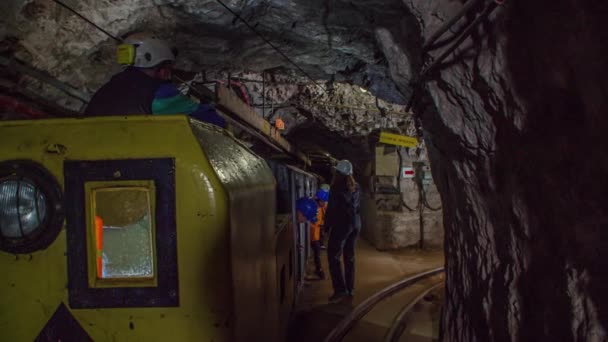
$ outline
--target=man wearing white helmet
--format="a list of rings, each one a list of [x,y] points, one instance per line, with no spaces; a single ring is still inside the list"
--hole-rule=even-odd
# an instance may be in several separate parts
[[[99,89],[88,105],[84,115],[98,116],[150,114],[158,115],[171,114],[186,114],[196,119],[214,124],[221,127],[225,127],[225,120],[209,105],[196,103],[180,92],[170,81],[177,52],[168,45],[165,41],[149,35],[140,33],[131,35],[118,48],[118,63],[127,66],[125,70],[113,76],[111,80]]]

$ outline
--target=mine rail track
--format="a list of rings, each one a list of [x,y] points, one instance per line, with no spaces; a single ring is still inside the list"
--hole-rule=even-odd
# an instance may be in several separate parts
[[[443,281],[435,284],[428,288],[419,295],[407,305],[396,315],[390,328],[384,338],[384,342],[398,342],[403,334],[405,330],[406,326],[406,319],[408,315],[415,305],[421,301],[430,293],[436,289],[443,285]]]
[[[437,268],[422,272],[402,280],[386,287],[368,298],[361,303],[337,324],[335,328],[325,338],[324,342],[337,342],[342,341],[347,334],[351,331],[362,318],[380,303],[398,293],[423,280],[444,272],[444,267]],[[389,342],[398,341],[404,330],[404,325],[405,319],[415,304],[421,300],[429,293],[444,282],[439,283],[435,283],[424,291],[408,304],[396,315],[390,328],[385,336],[384,341]]]

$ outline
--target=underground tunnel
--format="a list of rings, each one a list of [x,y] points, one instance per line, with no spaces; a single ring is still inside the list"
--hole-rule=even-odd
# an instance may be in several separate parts
[[[0,264],[4,275],[0,285],[0,341],[183,341],[198,340],[221,341],[608,341],[608,299],[605,292],[608,264],[608,156],[608,116],[608,32],[604,27],[608,4],[599,1],[445,0],[10,0],[0,3]],[[318,241],[312,235],[315,218],[304,217],[300,199],[317,199],[330,183],[328,211],[336,212],[339,191],[333,182],[352,172],[360,198],[354,216],[360,216],[360,228],[355,228],[356,281],[339,302],[333,302],[331,265],[336,227],[320,216],[329,230]],[[158,44],[146,55],[147,42],[162,42],[171,55],[154,64]],[[131,101],[146,102],[140,110],[115,109]],[[320,252],[325,280],[315,270],[315,254]],[[130,71],[139,84],[112,78]],[[118,90],[100,96],[111,78]],[[327,243],[327,249],[313,248],[310,240]]]

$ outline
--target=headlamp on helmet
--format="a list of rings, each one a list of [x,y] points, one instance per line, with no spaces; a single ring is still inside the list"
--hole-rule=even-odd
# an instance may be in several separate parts
[[[131,65],[140,68],[153,68],[164,62],[174,62],[177,55],[177,50],[173,48],[165,41],[155,37],[144,34],[134,34],[125,39],[124,43],[117,47],[117,60],[120,65]]]

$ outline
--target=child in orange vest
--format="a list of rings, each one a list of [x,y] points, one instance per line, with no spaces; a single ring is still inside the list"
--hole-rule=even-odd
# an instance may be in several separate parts
[[[325,214],[327,207],[327,203],[329,195],[329,192],[321,188],[316,194],[316,202],[318,207],[317,214],[317,218],[316,222],[310,225],[311,233],[311,247],[313,251],[314,260],[315,264],[315,272],[320,279],[325,279],[325,275],[322,268],[320,255],[322,242],[321,239],[321,233],[324,222]]]

